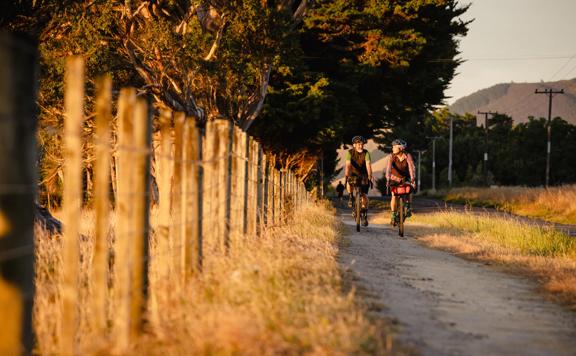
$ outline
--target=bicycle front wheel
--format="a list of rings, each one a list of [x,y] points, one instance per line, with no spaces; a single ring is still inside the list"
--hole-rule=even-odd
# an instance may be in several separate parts
[[[361,213],[361,194],[359,189],[356,190],[355,210],[356,228],[357,232],[361,231],[360,230]]]

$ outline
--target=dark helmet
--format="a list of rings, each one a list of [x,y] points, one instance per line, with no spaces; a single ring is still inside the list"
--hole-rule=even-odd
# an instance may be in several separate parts
[[[407,148],[407,142],[401,139],[396,139],[392,141],[392,146],[401,146],[403,150]]]
[[[363,136],[361,136],[357,135],[359,136],[354,136],[352,139],[352,143],[355,144],[353,143],[360,142],[365,143],[366,141]]]

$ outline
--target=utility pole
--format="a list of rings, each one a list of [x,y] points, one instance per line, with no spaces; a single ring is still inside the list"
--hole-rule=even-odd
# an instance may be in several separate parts
[[[421,157],[424,152],[427,152],[424,150],[416,150],[414,151],[418,153],[418,158],[417,177],[417,192],[420,192],[421,186]]]
[[[547,132],[547,152],[546,161],[545,184],[546,189],[549,185],[550,166],[551,144],[551,122],[552,102],[552,98],[554,94],[565,94],[563,89],[556,91],[552,89],[546,89],[543,91],[536,89],[534,94],[544,94],[548,95],[549,102],[548,109]]]
[[[486,116],[485,117],[484,125],[485,131],[484,153],[483,167],[484,179],[484,185],[488,187],[488,116],[491,115],[495,115],[498,113],[496,112],[484,112],[478,111],[478,114]]]
[[[432,191],[434,192],[436,189],[436,177],[435,172],[436,168],[435,155],[435,143],[437,139],[442,138],[439,136],[434,136],[432,137],[427,137],[427,138],[432,140],[433,152],[432,171]]]

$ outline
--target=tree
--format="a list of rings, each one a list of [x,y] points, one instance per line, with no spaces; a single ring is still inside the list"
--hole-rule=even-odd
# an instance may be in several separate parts
[[[59,153],[60,137],[56,134],[62,127],[62,96],[64,57],[79,53],[87,59],[88,96],[93,93],[92,80],[103,72],[113,73],[115,87],[130,86],[138,88],[139,94],[153,96],[156,107],[168,107],[194,117],[201,123],[219,117],[228,118],[244,129],[248,129],[260,113],[266,95],[270,73],[281,57],[288,57],[296,45],[295,29],[304,16],[309,1],[278,0],[274,1],[249,0],[223,1],[187,1],[183,0],[115,1],[34,0],[4,3],[0,23],[1,28],[27,33],[38,38],[41,56],[40,121],[41,125],[42,177],[49,190],[59,191],[58,180],[61,164]],[[86,124],[86,133],[91,134],[92,124],[89,119]],[[87,110],[91,110],[90,99]]]
[[[433,106],[441,103],[444,97],[443,91],[453,76],[459,61],[454,58],[457,54],[456,36],[466,35],[466,24],[457,19],[468,7],[459,8],[455,1],[324,1],[315,2],[305,17],[300,39],[302,46],[301,60],[286,64],[282,72],[272,73],[271,90],[262,118],[252,129],[270,147],[281,149],[288,148],[288,152],[307,151],[308,161],[313,161],[323,151],[325,155],[325,168],[330,169],[336,164],[327,165],[326,152],[332,152],[358,134],[370,137],[384,129],[390,129],[413,118],[418,121]]]

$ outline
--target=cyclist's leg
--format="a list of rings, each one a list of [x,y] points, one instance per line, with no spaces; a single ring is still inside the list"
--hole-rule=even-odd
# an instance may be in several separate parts
[[[368,206],[368,202],[369,202],[367,194],[365,191],[364,187],[362,187],[361,189],[362,195],[361,193],[362,208],[367,210]]]
[[[391,225],[396,226],[397,222],[397,197],[393,194],[395,193],[391,193],[391,204],[390,202],[391,210]]]
[[[391,197],[390,204],[391,212],[393,212],[397,210],[397,204],[394,193],[391,193]]]
[[[368,210],[368,199],[367,194],[369,189],[369,185],[362,185],[360,191],[361,191],[362,207],[362,225],[364,226],[368,226],[367,214]]]
[[[348,181],[346,184],[346,190],[348,193],[348,207],[352,207],[353,195],[352,191],[352,187],[350,183]]]

